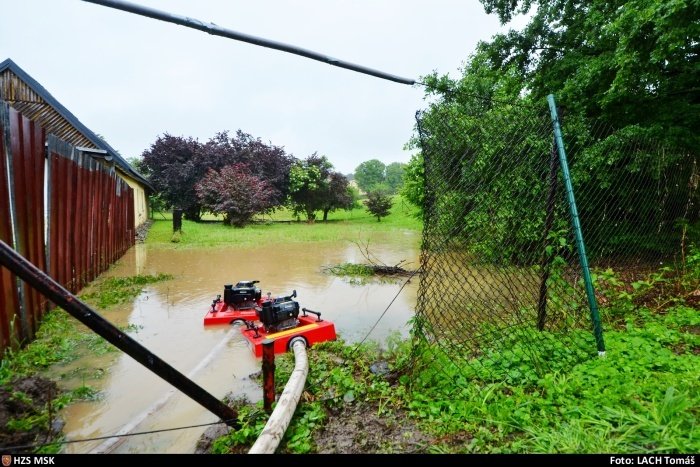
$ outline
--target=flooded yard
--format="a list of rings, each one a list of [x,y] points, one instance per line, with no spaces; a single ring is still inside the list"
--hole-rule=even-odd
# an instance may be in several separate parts
[[[355,243],[346,242],[294,243],[261,248],[178,248],[144,245],[134,246],[107,274],[113,276],[166,273],[174,275],[172,280],[151,285],[132,303],[112,308],[102,314],[116,325],[127,326],[131,335],[159,356],[219,398],[230,392],[257,400],[261,398],[261,388],[247,377],[260,369],[260,361],[255,358],[237,328],[228,325],[204,328],[202,321],[212,299],[223,292],[223,285],[247,279],[257,279],[264,294],[285,295],[296,289],[300,306],[323,312],[323,317],[333,321],[340,336],[348,342],[362,340],[398,291],[401,284],[371,282],[365,285],[353,285],[346,279],[325,274],[322,267],[345,262],[364,262],[362,255]],[[212,422],[217,418],[195,403],[171,389],[169,385],[119,351],[84,358],[68,365],[53,367],[52,372],[64,387],[71,388],[87,383],[99,391],[98,400],[73,404],[62,412],[67,439],[80,439],[112,435],[130,423],[134,432],[147,431]],[[205,427],[122,438],[118,443],[100,441],[67,444],[65,452],[99,452],[107,447],[114,452],[192,453],[196,442]],[[387,264],[395,264],[402,260],[410,262],[409,268],[418,268],[419,234],[413,230],[372,234],[371,252]],[[407,336],[407,322],[413,316],[418,282],[416,277],[403,291],[369,338],[381,342],[394,331]]]

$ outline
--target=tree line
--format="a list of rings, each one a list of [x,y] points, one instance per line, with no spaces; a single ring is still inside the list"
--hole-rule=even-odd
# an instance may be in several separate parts
[[[436,73],[423,77],[429,106],[421,117],[421,137],[416,133],[408,145],[418,151],[406,168],[403,193],[408,200],[423,208],[428,201],[448,230],[459,225],[470,239],[481,238],[483,244],[475,245],[484,255],[515,260],[540,240],[544,227],[543,206],[532,205],[531,199],[546,199],[548,158],[553,138],[547,127],[546,95],[556,94],[567,142],[578,150],[570,162],[581,219],[586,219],[587,239],[594,254],[620,253],[623,246],[636,254],[662,250],[678,242],[678,234],[700,237],[696,168],[700,134],[700,5],[697,1],[653,0],[546,0],[538,3],[525,0],[480,0],[488,13],[496,14],[504,25],[516,15],[530,12],[530,21],[522,30],[512,30],[480,43],[457,79]],[[443,182],[443,190],[426,199],[424,170],[434,163],[442,164],[440,170],[453,175]],[[441,161],[427,161],[426,147],[439,148]],[[539,133],[524,130],[541,124]]]
[[[153,199],[160,208],[180,208],[188,220],[199,221],[205,212],[222,215],[225,224],[241,227],[251,222],[255,215],[271,212],[281,207],[287,207],[298,217],[302,216],[312,223],[320,212],[325,222],[329,213],[339,209],[352,209],[358,206],[360,195],[349,183],[348,177],[337,171],[327,157],[315,153],[301,160],[286,153],[283,147],[267,143],[239,129],[233,136],[224,130],[203,143],[193,138],[163,134],[134,163],[138,170],[148,177],[158,194]],[[382,171],[365,176],[361,168],[368,164],[376,169],[375,160],[359,165],[357,174],[362,181],[359,185],[369,193],[365,206],[379,220],[388,214],[391,206],[389,195],[399,190],[402,176],[402,164],[396,163],[386,167],[378,160]]]

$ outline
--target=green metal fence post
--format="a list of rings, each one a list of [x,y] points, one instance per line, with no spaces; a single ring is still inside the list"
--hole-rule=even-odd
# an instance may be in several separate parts
[[[550,93],[547,97],[550,110],[556,143],[559,155],[560,164],[565,184],[573,229],[580,260],[591,317],[593,329],[599,355],[604,357],[605,353],[605,347],[600,316],[592,282],[579,218],[565,150],[560,123],[555,101],[554,95]]]

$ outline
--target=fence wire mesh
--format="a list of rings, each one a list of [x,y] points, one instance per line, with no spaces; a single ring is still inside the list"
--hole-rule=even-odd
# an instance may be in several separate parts
[[[464,372],[476,372],[481,379],[514,381],[539,377],[548,370],[563,370],[596,354],[596,343],[561,168],[548,105],[513,105],[476,98],[446,99],[417,115],[417,127],[425,174],[424,229],[422,242],[421,275],[414,329],[423,357],[448,361]],[[560,115],[565,146],[594,285],[611,269],[639,277],[663,265],[680,266],[687,246],[699,237],[691,225],[699,219],[697,157],[663,147],[639,127],[620,131],[603,122],[592,122]],[[607,312],[605,295],[597,294],[604,324]],[[535,367],[535,373],[523,371]]]

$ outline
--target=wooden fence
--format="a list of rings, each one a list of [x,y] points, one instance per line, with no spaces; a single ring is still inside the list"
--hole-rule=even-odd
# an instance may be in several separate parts
[[[0,102],[0,238],[38,267],[47,272],[70,291],[76,292],[104,271],[135,242],[133,190],[117,174],[115,168],[99,162],[82,150],[45,133],[44,129],[5,103]],[[0,355],[9,347],[16,347],[33,339],[41,317],[51,306],[46,299],[0,266]]]

